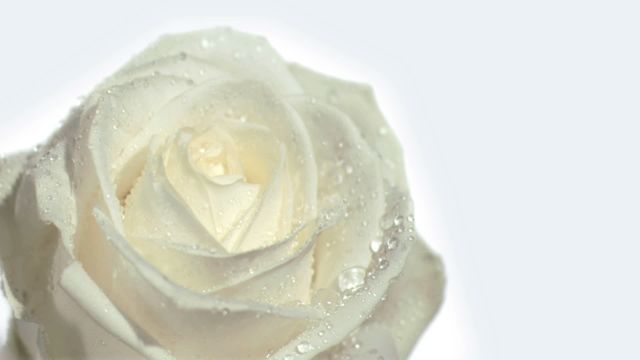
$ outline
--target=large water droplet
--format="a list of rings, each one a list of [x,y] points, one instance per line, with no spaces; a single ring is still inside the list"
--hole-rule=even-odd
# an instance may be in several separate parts
[[[304,354],[314,349],[313,348],[313,347],[309,342],[305,341],[301,341],[296,347],[296,351],[300,354]]]
[[[354,291],[358,289],[363,286],[366,272],[365,268],[359,267],[352,267],[343,271],[339,276],[338,281],[338,285],[341,292]]]

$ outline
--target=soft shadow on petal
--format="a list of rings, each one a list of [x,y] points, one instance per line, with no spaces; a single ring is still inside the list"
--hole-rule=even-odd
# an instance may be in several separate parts
[[[73,261],[73,237],[76,227],[76,210],[71,183],[66,171],[68,159],[65,155],[65,143],[52,141],[32,156],[28,171],[23,174],[16,191],[5,200],[1,207],[0,246],[5,274],[4,289],[16,316],[27,321],[39,324],[39,329],[35,334],[35,341],[30,342],[25,339],[24,344],[35,344],[30,350],[37,359],[36,351],[45,352],[53,358],[85,358],[113,356],[124,358],[142,358],[138,353],[98,323],[72,300],[69,293],[79,289],[72,287],[66,290],[59,286],[58,281],[67,265]],[[26,335],[35,333],[27,330],[38,327],[22,321],[18,323],[18,333]],[[137,350],[145,350],[143,345]]]
[[[303,88],[306,93],[339,109],[346,114],[357,128],[366,142],[375,152],[379,158],[382,174],[389,183],[399,188],[407,189],[402,151],[402,149],[398,140],[382,114],[376,102],[372,88],[368,85],[342,80],[313,71],[298,64],[290,64],[288,68]]]
[[[179,81],[174,78],[158,77],[138,79],[129,83],[108,89],[101,93],[95,93],[86,106],[93,104],[92,116],[83,118],[83,125],[88,127],[86,136],[88,139],[85,145],[90,153],[89,163],[94,165],[93,169],[101,190],[100,194],[112,219],[118,228],[122,228],[121,209],[121,201],[133,185],[134,181],[141,173],[145,158],[145,151],[153,136],[167,130],[156,126],[151,120],[156,111],[166,102],[187,90],[191,86],[184,81]],[[84,161],[74,161],[73,165],[82,167]],[[73,152],[82,154],[83,144]]]
[[[415,241],[411,247],[406,264],[399,277],[394,279],[386,295],[385,300],[378,305],[371,317],[353,334],[346,341],[322,354],[317,359],[331,359],[337,356],[350,356],[350,359],[368,359],[383,355],[385,359],[404,359],[408,358],[419,337],[436,314],[443,300],[444,286],[444,274],[441,260],[428,249],[422,241]],[[390,348],[396,353],[397,357],[389,357]],[[354,347],[355,342],[362,346]]]
[[[339,344],[351,333],[359,328],[372,314],[391,285],[393,279],[399,275],[403,268],[411,246],[414,241],[408,231],[403,231],[397,235],[397,243],[393,250],[377,254],[369,264],[363,286],[354,291],[344,292],[336,307],[328,310],[322,320],[310,324],[305,331],[290,341],[287,345],[279,349],[273,356],[277,359],[285,358],[285,356],[299,354],[299,345],[303,343],[305,350],[303,358],[309,359],[329,348]],[[408,216],[412,210],[406,194],[390,189],[387,198],[387,208],[404,217]]]
[[[179,245],[223,254],[227,253],[216,238],[208,231],[189,205],[181,197],[169,182],[163,168],[162,159],[155,155],[151,155],[148,159],[145,169],[127,198],[124,213],[125,232],[130,239],[143,239],[166,245]]]
[[[351,122],[349,118],[332,107],[306,99],[289,99],[304,121],[311,137],[319,170],[319,197],[325,201],[332,200],[346,204],[346,209],[340,222],[320,235],[316,252],[314,288],[318,289],[335,287],[338,275],[346,269],[354,267],[367,268],[371,259],[370,243],[377,237],[381,236],[378,224],[385,211],[385,198],[382,179],[377,159]],[[320,206],[332,206],[331,202]]]
[[[29,153],[23,152],[0,157],[0,204],[2,204],[7,197],[11,194],[28,160]]]
[[[309,322],[322,317],[317,311],[309,307],[283,306],[274,307],[269,305],[246,301],[224,299],[205,294],[199,294],[178,286],[167,279],[133,250],[126,239],[111,224],[109,218],[96,209],[95,214],[97,220],[104,232],[106,240],[118,257],[113,270],[118,274],[111,284],[110,297],[122,312],[164,348],[169,350],[177,358],[202,358],[225,359],[233,358],[260,359],[265,357],[267,353],[278,348],[305,329]],[[202,341],[201,334],[206,332],[208,341]],[[248,333],[253,341],[245,341]],[[100,288],[105,289],[105,284],[99,284]]]
[[[255,278],[268,275],[272,282],[280,282],[287,278],[295,276],[294,272],[284,272],[278,277],[274,276],[272,270],[286,265],[293,261],[298,262],[302,260],[315,241],[315,221],[309,224],[295,231],[288,237],[281,242],[268,247],[233,255],[209,252],[146,238],[131,238],[127,239],[140,255],[162,273],[177,284],[195,291],[206,293],[221,291],[226,288],[233,287],[237,289]],[[305,284],[309,285],[310,278],[301,277],[293,289],[302,288]],[[305,263],[311,271],[313,258]],[[246,296],[241,297],[248,300],[260,301],[260,297],[253,299]],[[275,289],[270,288],[264,296],[271,294]],[[304,294],[303,299],[308,296]]]

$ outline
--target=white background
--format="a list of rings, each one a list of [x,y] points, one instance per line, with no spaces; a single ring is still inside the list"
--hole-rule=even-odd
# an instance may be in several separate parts
[[[548,0],[526,1],[393,1],[378,5],[371,1],[208,1],[161,5],[156,1],[70,2],[59,0],[39,3],[19,2],[3,3],[0,18],[0,152],[27,148],[46,137],[80,96],[161,33],[227,24],[267,36],[284,57],[324,72],[373,84],[384,112],[404,144],[420,229],[432,246],[443,255],[448,275],[447,300],[440,314],[421,341],[412,358],[441,360],[640,359],[640,324],[640,221],[640,7],[633,1]]]

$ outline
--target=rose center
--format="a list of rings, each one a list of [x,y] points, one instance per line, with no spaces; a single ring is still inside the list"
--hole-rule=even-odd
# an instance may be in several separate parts
[[[193,167],[210,180],[219,185],[227,185],[240,181],[246,181],[240,160],[234,150],[233,144],[225,133],[209,131],[199,137],[193,137],[191,133],[183,137],[183,141],[187,142],[187,149],[189,160]]]

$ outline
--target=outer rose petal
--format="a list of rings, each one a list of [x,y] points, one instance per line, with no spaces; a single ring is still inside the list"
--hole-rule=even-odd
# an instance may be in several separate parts
[[[319,355],[314,360],[332,359],[339,355],[346,356],[353,360],[366,360],[382,356],[385,360],[402,359],[408,358],[413,347],[426,326],[434,317],[443,299],[444,277],[441,260],[428,249],[422,241],[415,241],[411,248],[404,269],[398,278],[393,281],[387,293],[385,300],[378,305],[371,318],[364,323],[355,333],[341,344]]]
[[[39,163],[29,163],[29,170],[23,174],[16,191],[4,200],[0,210],[1,231],[0,236],[0,251],[7,280],[5,288],[16,316],[42,325],[42,329],[36,333],[38,340],[32,343],[37,346],[28,350],[33,356],[37,353],[55,358],[82,358],[106,356],[106,354],[135,358],[139,351],[145,353],[149,348],[134,335],[129,339],[136,339],[138,345],[136,351],[103,327],[102,323],[96,322],[90,308],[80,308],[72,298],[75,291],[81,291],[80,287],[63,288],[58,283],[67,264],[72,262],[72,235],[76,229],[75,204],[66,170],[67,162],[64,144],[53,142],[33,156]],[[25,332],[25,322],[17,322],[19,332]],[[105,302],[105,309],[110,304]]]
[[[385,199],[382,178],[377,157],[362,139],[357,129],[345,115],[332,107],[306,99],[289,99],[293,106],[297,109],[310,133],[319,170],[319,198],[324,200],[339,199],[346,206],[345,213],[336,226],[324,232],[318,240],[315,265],[316,271],[314,289],[332,288],[341,271],[351,267],[367,267],[371,259],[370,244],[373,239],[380,237],[378,223],[385,210]]]
[[[221,359],[261,359],[271,350],[276,349],[306,328],[307,324],[320,316],[317,310],[306,307],[276,307],[242,300],[235,301],[189,291],[169,281],[137,254],[111,224],[107,216],[96,210],[95,215],[107,238],[108,251],[117,257],[113,269],[117,275],[115,281],[99,282],[98,285],[108,293],[116,305],[143,331],[179,359],[196,359],[200,358]],[[253,341],[244,341],[249,328]],[[203,333],[207,333],[206,342],[202,338]]]
[[[165,35],[134,58],[118,73],[114,76],[113,81],[120,82],[123,74],[141,66],[154,67],[153,62],[169,56],[177,56],[184,59],[191,56],[206,62],[215,68],[223,71],[236,78],[256,80],[270,86],[270,88],[281,94],[301,94],[301,89],[296,80],[290,73],[285,62],[263,37],[243,33],[227,28],[217,28],[208,30],[177,34]],[[174,67],[158,67],[157,71],[165,71],[169,74],[176,75]]]
[[[364,322],[371,316],[380,302],[383,296],[387,292],[393,281],[402,271],[414,240],[408,227],[405,232],[404,225],[398,225],[387,230],[385,236],[394,231],[397,235],[398,241],[394,249],[378,254],[369,265],[364,286],[353,292],[343,294],[337,305],[329,309],[321,321],[313,322],[299,335],[286,345],[273,354],[275,359],[280,359],[293,354],[300,353],[300,345],[303,344],[303,352],[302,359],[309,359],[321,353],[326,349],[339,344],[353,332],[359,329]],[[405,194],[390,189],[387,198],[387,210],[404,217],[410,214],[412,210]],[[397,231],[402,227],[402,232]]]
[[[19,153],[0,158],[0,204],[2,204],[8,196],[10,196],[18,179],[22,172],[27,162],[28,157],[28,153]]]
[[[371,87],[367,85],[347,81],[328,76],[311,70],[297,64],[290,64],[289,69],[307,94],[313,96],[339,109],[347,115],[358,129],[366,142],[377,154],[380,160],[382,173],[386,180],[393,185],[406,189],[406,183],[401,146],[379,109]]]

